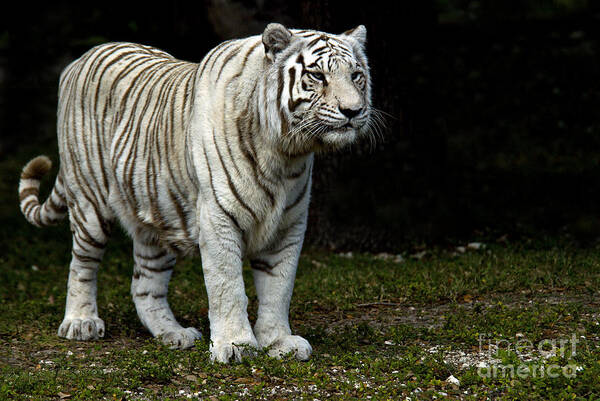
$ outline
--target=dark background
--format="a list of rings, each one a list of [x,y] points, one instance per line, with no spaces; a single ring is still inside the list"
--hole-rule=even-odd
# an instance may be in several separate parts
[[[368,29],[368,49],[374,88],[374,106],[387,113],[387,129],[375,145],[367,142],[344,153],[319,156],[314,174],[315,183],[307,241],[311,244],[342,250],[395,251],[421,243],[451,244],[476,238],[488,241],[551,235],[569,235],[584,245],[595,244],[600,234],[600,59],[600,3],[589,0],[499,0],[479,1],[457,0],[380,2],[249,0],[208,0],[191,3],[176,1],[164,5],[105,2],[95,6],[73,5],[63,1],[21,6],[3,13],[0,28],[0,160],[32,157],[43,152],[57,161],[55,117],[58,76],[66,65],[94,45],[108,41],[134,41],[159,47],[182,59],[199,62],[207,51],[225,39],[261,33],[268,22],[277,21],[292,27],[341,32],[363,23]]]

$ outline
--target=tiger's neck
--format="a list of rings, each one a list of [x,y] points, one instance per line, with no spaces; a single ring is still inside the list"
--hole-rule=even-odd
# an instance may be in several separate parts
[[[292,175],[308,161],[312,162],[312,151],[304,148],[301,144],[289,139],[290,123],[281,106],[277,94],[277,87],[274,83],[273,76],[269,74],[268,66],[264,62],[261,72],[252,84],[252,89],[247,96],[246,103],[248,107],[242,110],[236,120],[237,130],[251,154],[256,156],[256,160],[265,171],[271,173],[273,179]],[[240,97],[244,98],[244,94],[240,92]]]
[[[285,139],[289,131],[289,122],[279,103],[278,71],[265,60],[264,50],[259,37],[240,41],[234,41],[223,46],[224,49],[236,50],[233,56],[219,50],[209,53],[200,65],[194,92],[194,105],[188,134],[193,163],[197,168],[204,165],[207,157],[218,161],[221,157],[226,164],[231,164],[233,173],[250,182],[251,178],[260,177],[266,182],[275,184],[311,159],[312,153]],[[206,157],[200,149],[212,149]]]

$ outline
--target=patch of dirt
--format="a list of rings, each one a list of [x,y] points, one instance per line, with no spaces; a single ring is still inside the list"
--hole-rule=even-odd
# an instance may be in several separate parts
[[[590,295],[565,293],[560,291],[544,292],[524,292],[517,293],[494,294],[483,298],[464,297],[462,302],[431,305],[413,305],[390,302],[376,302],[357,305],[356,310],[352,311],[344,311],[340,310],[332,312],[318,311],[303,314],[302,323],[311,322],[316,325],[324,325],[328,333],[336,332],[348,327],[356,326],[362,323],[367,323],[374,328],[382,328],[396,325],[405,324],[420,328],[430,328],[441,327],[446,320],[445,316],[455,312],[459,308],[470,310],[477,308],[486,308],[501,304],[511,308],[521,308],[544,303],[551,305],[574,303],[590,306],[596,306],[600,311],[600,293]]]

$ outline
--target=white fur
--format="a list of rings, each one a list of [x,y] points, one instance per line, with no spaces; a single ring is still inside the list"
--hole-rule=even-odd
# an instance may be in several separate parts
[[[297,55],[304,56],[307,64],[317,60],[305,46],[309,41],[326,34],[310,31],[288,31],[280,25],[271,24],[262,36],[226,42],[209,53],[199,65],[179,61],[156,49],[123,43],[97,47],[72,64],[62,73],[58,116],[61,168],[54,195],[67,198],[73,235],[73,257],[71,261],[65,317],[58,334],[69,339],[87,340],[104,336],[104,324],[98,316],[96,301],[96,276],[112,220],[119,220],[134,240],[134,274],[131,291],[139,318],[150,332],[175,348],[189,348],[201,335],[195,328],[183,328],[176,320],[167,302],[167,291],[176,255],[200,250],[209,306],[211,359],[221,362],[240,359],[256,347],[266,347],[275,358],[291,352],[300,360],[308,359],[313,349],[305,339],[292,334],[288,317],[297,265],[306,228],[314,151],[345,146],[363,134],[370,104],[369,78],[363,49],[367,31],[360,27],[347,35],[328,35],[347,59],[329,72],[330,90],[310,107],[305,101],[294,114],[284,105],[306,95],[300,87],[301,74],[295,74],[295,86],[276,84],[283,71],[291,76]],[[247,317],[248,301],[241,272],[244,257],[251,261],[259,303],[257,320],[253,329]],[[366,75],[366,97],[349,78],[355,65],[356,56]],[[315,126],[294,132],[295,119],[302,115],[320,118],[320,129]],[[339,111],[343,108],[363,108],[360,116],[351,122]],[[40,186],[37,180],[20,182],[24,188]],[[170,108],[159,109],[165,97]],[[323,142],[317,146],[317,133]]]

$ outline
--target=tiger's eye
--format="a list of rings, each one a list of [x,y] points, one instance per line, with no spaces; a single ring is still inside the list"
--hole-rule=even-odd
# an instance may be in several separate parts
[[[314,79],[318,81],[322,81],[323,82],[325,81],[325,77],[323,73],[319,72],[310,72],[310,76]]]
[[[362,72],[358,71],[355,71],[355,72],[351,74],[351,78],[353,81],[357,81],[358,80],[363,76]]]

